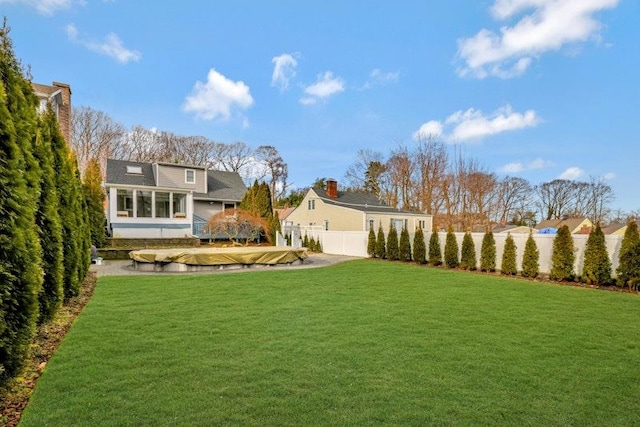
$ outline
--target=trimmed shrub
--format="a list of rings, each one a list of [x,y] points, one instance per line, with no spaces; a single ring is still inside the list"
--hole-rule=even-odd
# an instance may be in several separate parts
[[[454,268],[458,267],[459,263],[458,251],[458,244],[455,235],[451,226],[449,226],[445,241],[444,258],[445,265],[449,268]]]
[[[553,280],[564,281],[572,281],[574,278],[574,272],[573,267],[575,259],[573,239],[567,226],[565,225],[559,229],[553,243],[552,262],[552,266],[549,277]]]
[[[411,249],[410,237],[407,229],[404,226],[400,234],[399,249],[399,260],[401,261],[410,262],[412,258]]]
[[[512,237],[509,232],[506,238],[504,248],[501,265],[501,274],[508,275],[517,275],[516,252],[516,246],[514,241]]]
[[[310,241],[308,236],[306,232],[305,233],[302,243],[303,247],[310,249]]]
[[[367,244],[367,254],[371,257],[376,257],[376,238],[375,233],[372,227],[369,230]]]
[[[442,265],[442,254],[439,236],[437,231],[433,231],[431,235],[429,240],[429,244],[428,263],[434,266],[438,266]]]
[[[595,228],[589,235],[586,245],[584,255],[584,261],[582,277],[584,282],[588,284],[599,285],[605,285],[611,283],[611,264],[606,247],[605,236],[598,222]]]
[[[386,242],[384,233],[382,227],[381,223],[380,222],[377,234],[376,244],[376,248],[375,252],[377,258],[385,259],[387,255],[386,254]]]
[[[104,247],[106,242],[106,218],[103,205],[105,197],[104,190],[102,186],[102,175],[99,162],[96,158],[91,158],[85,168],[84,179],[82,186],[85,200],[87,205],[88,213],[88,218],[91,236],[91,243],[98,248]]]
[[[483,237],[481,248],[480,270],[484,272],[494,272],[496,268],[496,246],[495,239],[491,230],[489,228],[486,232]]]
[[[470,232],[466,232],[463,238],[461,250],[460,268],[467,270],[476,270],[477,266],[477,261],[474,242],[472,236]]]
[[[399,250],[398,235],[395,227],[391,224],[387,239],[387,259],[394,261],[399,259]]]
[[[640,241],[637,241],[621,255],[620,262],[625,265],[623,281],[624,279],[623,286],[627,286],[633,290],[640,290]]]
[[[312,252],[316,252],[316,242],[314,237],[312,235],[309,239],[309,245],[308,249]]]
[[[530,233],[526,242],[523,256],[522,265],[522,276],[525,277],[534,278],[538,276],[539,272],[539,252],[535,241],[531,233]]]
[[[617,273],[617,285],[623,287],[627,286],[632,277],[630,274],[633,269],[632,265],[628,264],[628,262],[633,262],[633,260],[625,255],[640,241],[640,233],[639,235],[637,224],[635,220],[631,220],[627,225],[620,249],[619,256],[619,264],[616,271]]]
[[[416,231],[414,236],[413,249],[413,260],[417,263],[422,264],[426,264],[426,250],[423,230],[419,227]]]

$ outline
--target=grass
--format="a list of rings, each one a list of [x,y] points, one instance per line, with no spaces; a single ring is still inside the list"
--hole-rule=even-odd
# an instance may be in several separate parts
[[[640,299],[638,295],[600,291],[380,261],[362,260],[319,269],[185,276],[138,276],[101,278],[91,300],[48,365],[24,413],[20,425],[304,425],[421,424],[616,425],[640,424],[637,402],[640,397]]]

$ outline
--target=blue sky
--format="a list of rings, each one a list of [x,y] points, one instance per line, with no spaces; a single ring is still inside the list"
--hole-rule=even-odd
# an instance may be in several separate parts
[[[527,178],[533,185],[559,178],[587,180],[593,177],[606,179],[616,194],[615,208],[640,209],[640,71],[640,0],[596,0],[392,1],[209,1],[151,2],[115,0],[0,0],[0,10],[8,19],[16,53],[30,69],[36,83],[59,81],[71,84],[74,104],[103,111],[127,127],[140,125],[185,135],[202,135],[219,142],[275,146],[289,166],[289,181],[296,187],[308,186],[318,177],[332,177],[340,180],[360,149],[372,149],[386,155],[400,143],[411,147],[418,132],[436,135],[479,161],[488,171]]]

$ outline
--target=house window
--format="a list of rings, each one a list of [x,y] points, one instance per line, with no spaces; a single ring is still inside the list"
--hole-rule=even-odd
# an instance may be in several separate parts
[[[186,194],[182,193],[172,193],[173,198],[172,203],[173,210],[173,214],[174,218],[186,218]]]
[[[417,228],[424,230],[426,225],[424,220],[418,220],[416,223],[416,229],[419,229]]]
[[[328,220],[324,220],[324,230],[327,231],[329,230],[329,222]]]
[[[374,229],[375,225],[375,220],[371,219],[369,219],[368,222],[368,230],[370,230]]]
[[[186,169],[185,172],[185,183],[190,184],[195,184],[196,182],[196,174],[195,170],[191,169]]]
[[[160,218],[170,218],[170,193],[164,192],[155,192],[155,217]]]
[[[235,204],[231,203],[224,203],[224,211],[231,210],[235,209]]]
[[[397,231],[401,231],[402,229],[406,228],[407,223],[407,219],[396,219],[392,218],[390,221],[390,225]]]
[[[133,190],[123,189],[117,189],[117,216],[122,217],[133,217]]]
[[[127,174],[142,175],[142,167],[140,166],[132,166],[128,165],[130,166],[126,166],[126,172]]]
[[[315,201],[314,199],[310,199],[309,201],[308,199],[308,210],[314,210],[315,208]]]
[[[140,218],[141,217],[152,217],[152,192],[150,191],[136,190],[136,216]]]

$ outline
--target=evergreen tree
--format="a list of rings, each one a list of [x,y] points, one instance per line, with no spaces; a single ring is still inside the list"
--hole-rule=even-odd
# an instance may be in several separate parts
[[[496,268],[496,246],[495,239],[491,230],[489,228],[485,233],[483,237],[481,248],[480,270],[484,272],[494,272]]]
[[[630,266],[627,262],[632,260],[625,255],[640,241],[640,235],[638,231],[637,223],[635,220],[631,220],[627,225],[620,249],[619,254],[619,264],[616,271],[617,275],[617,285],[622,287],[627,286],[630,278]]]
[[[619,285],[623,286],[627,286],[631,289],[636,291],[640,290],[640,240],[638,240],[623,253],[620,258],[620,264],[624,266],[624,277],[618,277]]]
[[[310,241],[308,236],[306,232],[303,238],[303,242],[302,243],[303,247],[310,249]]]
[[[99,162],[96,158],[91,158],[87,164],[84,175],[83,188],[84,197],[86,201],[88,213],[88,218],[92,244],[99,248],[104,247],[106,240],[106,218],[104,208],[104,203],[105,195],[102,186],[102,175]]]
[[[589,235],[586,245],[584,255],[584,261],[582,277],[585,283],[597,285],[605,285],[611,283],[611,262],[609,258],[606,246],[605,237],[598,222],[595,228]]]
[[[438,266],[442,265],[442,254],[440,242],[438,233],[435,229],[431,235],[429,241],[428,263],[434,266]]]
[[[316,241],[313,235],[309,239],[309,247],[308,247],[311,252],[316,252]]]
[[[466,232],[463,238],[461,250],[460,268],[467,270],[476,270],[477,266],[477,261],[474,242],[472,236],[470,232]]]
[[[389,232],[387,238],[387,258],[392,261],[395,261],[399,259],[399,250],[398,235],[395,227],[391,223]]]
[[[40,198],[40,171],[33,157],[33,139],[37,134],[37,100],[29,84],[24,78],[18,61],[14,54],[6,22],[0,30],[0,225],[0,384],[17,375],[23,366],[35,328],[35,324],[38,314],[38,297],[42,284],[41,249],[36,227],[36,203]]]
[[[422,264],[426,264],[426,249],[423,230],[420,226],[416,231],[414,236],[413,247],[413,260],[417,263]]]
[[[534,278],[538,276],[539,272],[539,252],[534,238],[531,233],[530,233],[526,242],[522,261],[522,276],[527,277]]]
[[[367,254],[371,257],[376,257],[376,238],[375,233],[373,229],[373,227],[370,227],[368,235],[367,246]]]
[[[509,232],[505,241],[504,249],[502,258],[501,269],[501,274],[508,275],[517,275],[516,252],[516,246],[512,237]]]
[[[60,307],[64,298],[63,289],[63,275],[64,271],[63,254],[62,227],[58,211],[59,207],[59,200],[55,184],[55,172],[52,167],[53,161],[53,154],[51,150],[50,136],[47,127],[40,125],[40,131],[35,146],[35,156],[41,168],[40,193],[36,215],[36,221],[42,252],[43,272],[44,270],[43,284],[38,297],[39,303],[39,323],[44,323],[52,319]],[[48,114],[52,114],[51,110]]]
[[[573,267],[575,259],[573,239],[567,226],[565,225],[559,229],[553,243],[552,261],[552,265],[549,277],[553,280],[563,281],[565,280],[572,281],[574,277],[574,272]]]
[[[377,234],[376,247],[375,253],[377,258],[385,259],[387,255],[386,254],[386,242],[383,230],[381,223],[380,222]]]
[[[399,248],[399,257],[400,261],[404,261],[407,262],[411,261],[411,246],[409,233],[406,227],[403,227],[400,235]]]
[[[278,232],[281,232],[281,226],[279,218],[279,215],[277,211],[274,211],[272,217],[270,225],[270,233],[272,245],[276,245],[277,240],[276,236]]]
[[[445,265],[450,268],[454,268],[458,267],[459,263],[459,253],[458,244],[455,235],[451,226],[449,226],[445,241],[444,258]]]
[[[84,258],[82,254],[83,248],[82,236],[84,235],[83,212],[83,206],[78,195],[75,170],[71,161],[72,157],[62,135],[59,130],[55,114],[46,114],[43,119],[50,136],[53,155],[53,167],[56,172],[56,187],[59,198],[59,212],[62,226],[64,271],[63,280],[64,297],[66,301],[79,294],[81,281],[80,276],[83,269],[82,265]]]

